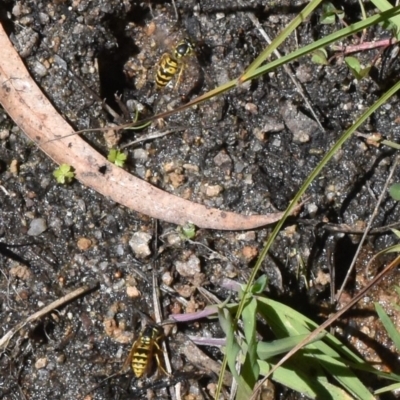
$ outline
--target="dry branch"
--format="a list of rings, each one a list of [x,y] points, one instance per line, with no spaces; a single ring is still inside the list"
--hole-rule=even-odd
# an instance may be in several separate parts
[[[64,139],[54,141],[57,137],[66,136],[74,133],[73,129],[57,112],[32,79],[26,68],[0,24],[0,47],[1,51],[0,68],[0,102],[9,115],[25,134],[33,141],[52,159],[58,164],[68,164],[74,168],[76,177],[82,184],[93,189],[116,202],[136,211],[155,218],[181,225],[192,221],[197,227],[224,230],[237,230],[250,229],[276,222],[281,218],[282,213],[246,216],[211,208],[185,200],[176,196],[169,194],[130,174],[106,160],[103,156],[92,148],[76,134]]]
[[[29,323],[41,318],[47,314],[55,309],[60,307],[82,295],[96,288],[98,284],[96,283],[89,285],[85,285],[79,288],[56,300],[28,317],[23,321],[19,323],[5,334],[0,340],[0,350],[6,348],[11,338],[22,328]]]

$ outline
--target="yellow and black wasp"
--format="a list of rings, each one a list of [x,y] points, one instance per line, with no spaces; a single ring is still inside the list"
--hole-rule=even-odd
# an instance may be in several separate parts
[[[187,38],[185,38],[176,45],[171,53],[164,53],[159,62],[157,70],[155,79],[157,88],[160,89],[164,88],[174,77],[177,73],[178,75],[176,86],[177,86],[179,82],[187,60],[191,56],[195,54],[195,45],[193,41]]]
[[[129,363],[136,378],[141,378],[146,374],[150,373],[153,357],[153,355],[156,359],[158,367],[165,375],[169,375],[163,367],[158,354],[162,351],[159,345],[159,342],[163,336],[158,326],[150,326],[146,326],[133,345],[128,358],[127,363]]]

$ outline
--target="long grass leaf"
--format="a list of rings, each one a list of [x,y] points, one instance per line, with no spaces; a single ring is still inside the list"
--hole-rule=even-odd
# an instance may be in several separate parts
[[[306,20],[306,19],[323,0],[312,0],[283,30],[271,43],[251,64],[245,71],[239,80],[243,82],[247,80],[247,79],[272,53],[300,24]]]
[[[315,363],[311,362],[309,365],[315,374],[310,371],[307,371],[307,366],[303,366],[303,370],[296,365],[295,367],[292,362],[276,370],[273,375],[273,380],[300,393],[301,393],[311,399],[349,400],[355,400],[351,396],[342,389],[329,383],[327,379],[323,376]],[[266,375],[271,369],[269,364],[264,361],[259,361],[260,369],[262,375]]]
[[[243,323],[243,328],[246,340],[247,346],[247,350],[245,360],[243,364],[242,371],[241,375],[252,390],[258,378],[259,374],[259,367],[257,361],[257,353],[256,328],[257,302],[255,298],[250,298],[245,307],[242,315]]]
[[[378,315],[388,334],[394,343],[397,349],[400,351],[400,334],[396,328],[396,327],[382,307],[379,303],[374,303],[376,311],[377,311]]]
[[[289,54],[271,62],[264,66],[257,68],[248,79],[253,79],[266,73],[280,65],[290,62],[300,57],[313,52],[318,49],[329,45],[337,41],[360,31],[368,27],[385,21],[394,16],[400,15],[400,5],[389,10],[372,16],[364,20],[351,25],[310,44],[290,53]]]
[[[391,4],[386,0],[371,0],[371,2],[376,6],[374,7],[378,8],[381,12],[389,10],[393,8],[392,4]],[[398,16],[396,17],[390,18],[391,23],[393,23],[396,27],[397,32],[396,33],[397,37],[400,30],[400,17]]]

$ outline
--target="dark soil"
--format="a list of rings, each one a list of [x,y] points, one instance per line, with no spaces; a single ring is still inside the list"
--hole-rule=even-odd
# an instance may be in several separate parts
[[[144,318],[137,310],[153,316],[152,271],[176,292],[160,296],[164,319],[172,312],[200,309],[209,303],[195,287],[202,286],[222,300],[229,294],[219,286],[223,277],[245,282],[272,227],[250,232],[197,231],[195,240],[219,254],[218,258],[203,246],[179,239],[174,225],[149,218],[122,207],[75,182],[69,185],[58,185],[52,174],[57,166],[32,144],[0,109],[0,261],[0,324],[3,334],[34,312],[83,284],[99,282],[99,287],[36,323],[23,327],[0,357],[0,399],[81,399],[105,378],[121,369]],[[273,39],[305,5],[287,1],[268,6],[261,0],[248,1],[246,8],[233,1],[176,1],[181,21],[177,27],[171,3],[153,2],[151,14],[147,3],[124,0],[83,0],[69,1],[3,0],[0,6],[0,19],[37,83],[67,121],[78,130],[106,126],[115,121],[87,89],[89,88],[121,115],[113,94],[122,95],[122,102],[142,107],[144,116],[176,106],[239,75],[267,45],[246,14],[253,12]],[[267,213],[284,210],[310,172],[354,120],[384,92],[397,75],[398,60],[376,64],[369,78],[357,82],[339,57],[326,67],[317,66],[306,57],[291,65],[325,131],[321,130],[283,68],[165,121],[167,127],[182,126],[186,129],[129,149],[128,171],[165,190],[208,206],[240,213]],[[316,320],[321,302],[329,302],[329,268],[336,270],[336,289],[340,286],[361,237],[327,229],[335,224],[366,227],[394,159],[394,151],[367,145],[363,138],[352,137],[311,187],[302,214],[286,223],[261,271],[269,277],[269,295],[290,305]],[[189,36],[196,40],[198,51],[186,64],[180,84],[156,91],[153,65],[183,37]],[[399,101],[395,96],[361,128],[365,134],[378,132],[394,142],[400,141]],[[130,372],[111,379],[87,395],[86,399],[141,398],[137,382]],[[315,17],[299,26],[296,37],[289,38],[280,49],[283,55],[341,27],[320,24]],[[356,272],[346,291],[350,296],[360,287],[360,276],[371,255],[396,242],[390,230],[369,237]],[[398,204],[386,196],[372,227],[380,227],[400,221]],[[224,336],[217,324],[204,321],[177,327],[184,334],[214,337]],[[195,370],[187,364],[173,332],[166,339],[172,358],[172,370]],[[89,132],[84,138],[106,156],[108,151],[103,135]],[[376,289],[371,303],[391,294],[395,277]],[[355,2],[344,2],[347,24],[361,18]],[[391,347],[376,347],[372,360],[377,361],[380,355],[390,364]],[[379,27],[369,31],[366,40],[387,37],[388,33]],[[132,241],[148,240],[149,253],[132,249]],[[185,277],[191,259],[200,264],[201,273]],[[354,315],[351,327],[356,331],[367,323],[365,316]],[[359,55],[366,64],[379,55],[377,50]],[[130,131],[120,138],[121,145],[139,137]],[[204,391],[216,379],[212,375],[199,381]],[[276,398],[290,398],[284,388],[276,386]],[[191,380],[193,399],[208,398],[196,393],[197,383]],[[218,361],[222,355],[209,347],[208,355]],[[191,301],[185,308],[176,300],[180,295]],[[155,373],[142,384],[153,384]],[[380,337],[377,327],[369,340]],[[168,396],[161,388],[155,398]],[[343,325],[342,335],[350,335]]]

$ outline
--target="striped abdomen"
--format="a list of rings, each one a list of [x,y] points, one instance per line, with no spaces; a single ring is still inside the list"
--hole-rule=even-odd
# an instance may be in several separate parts
[[[156,75],[156,84],[158,88],[162,88],[166,86],[172,79],[176,74],[180,68],[179,62],[168,54],[164,54],[160,61],[158,69]]]
[[[153,346],[154,342],[151,336],[144,335],[138,339],[134,346],[132,353],[131,365],[134,375],[138,378],[142,377],[145,372],[147,372],[148,367],[152,357]]]

